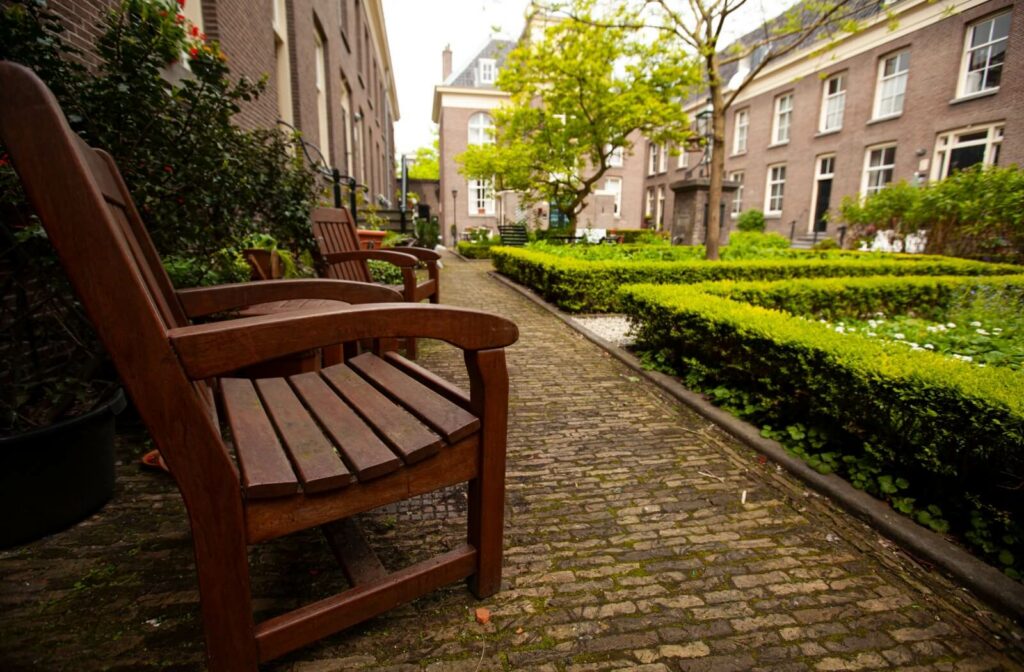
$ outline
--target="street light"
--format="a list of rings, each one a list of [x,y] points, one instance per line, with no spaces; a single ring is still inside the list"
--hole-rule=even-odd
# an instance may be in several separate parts
[[[451,191],[453,203],[452,213],[453,217],[451,229],[452,244],[453,248],[456,245],[458,237],[457,220],[457,198],[458,190],[454,188]]]
[[[703,154],[700,164],[708,164],[713,144],[713,107],[709,99],[706,104],[696,115],[696,130],[699,136],[704,139]]]

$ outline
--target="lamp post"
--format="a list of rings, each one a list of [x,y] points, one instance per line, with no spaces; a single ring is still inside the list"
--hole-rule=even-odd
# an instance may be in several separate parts
[[[712,138],[713,127],[712,120],[713,112],[713,108],[709,100],[706,104],[696,115],[696,130],[699,136],[704,139],[703,148],[703,155],[700,163],[702,166],[702,171],[705,171],[707,165],[710,161],[713,137]]]
[[[457,243],[458,238],[457,219],[457,198],[458,190],[454,188],[451,191],[453,204],[452,215],[453,215],[451,228],[452,244],[453,248]]]

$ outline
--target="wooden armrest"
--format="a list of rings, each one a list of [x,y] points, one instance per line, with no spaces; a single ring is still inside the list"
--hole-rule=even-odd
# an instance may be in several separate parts
[[[334,252],[323,255],[324,261],[329,264],[347,261],[367,260],[371,259],[388,262],[400,267],[414,267],[418,264],[418,260],[414,255],[390,250],[359,250],[357,251]]]
[[[415,247],[406,247],[397,247],[392,249],[403,254],[408,254],[414,256],[421,261],[432,262],[440,259],[440,254],[433,250],[427,248]]]
[[[312,309],[170,329],[168,335],[186,370],[193,379],[199,380],[233,371],[246,366],[295,353],[342,342],[378,338],[431,338],[445,341],[465,351],[487,350],[507,347],[518,339],[518,328],[511,321],[489,313],[432,304],[406,304],[371,304],[333,309]]]
[[[381,303],[404,300],[400,293],[390,288],[370,283],[325,279],[300,279],[296,280],[275,280],[256,282],[228,284],[216,286],[185,289],[176,292],[188,317],[194,318],[268,302],[301,299],[324,299],[342,301],[349,303]]]

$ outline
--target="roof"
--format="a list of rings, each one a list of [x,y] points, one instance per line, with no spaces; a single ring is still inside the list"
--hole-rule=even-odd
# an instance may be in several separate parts
[[[478,63],[481,59],[493,59],[498,69],[503,67],[507,54],[515,47],[514,41],[502,39],[490,39],[486,45],[473,57],[471,61],[460,70],[454,71],[444,83],[444,86],[459,88],[488,89],[496,89],[495,83],[482,84],[477,81]]]

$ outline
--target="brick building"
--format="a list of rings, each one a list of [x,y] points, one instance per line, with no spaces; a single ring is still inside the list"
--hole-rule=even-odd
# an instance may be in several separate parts
[[[468,179],[460,173],[455,158],[473,144],[492,142],[491,131],[493,127],[492,111],[508,100],[508,94],[496,88],[495,82],[507,54],[515,45],[513,41],[492,39],[458,70],[452,70],[452,52],[447,48],[442,55],[442,83],[434,88],[432,119],[439,127],[441,217],[444,239],[450,242],[452,226],[463,232],[468,228],[485,227],[495,230],[499,223],[525,221],[535,225],[555,224],[548,206],[542,203],[526,209],[513,192],[495,193],[492,181]],[[643,160],[638,151],[613,154],[612,164],[578,219],[579,228],[607,229],[612,228],[640,228],[642,219]],[[632,138],[635,147],[644,147],[643,137],[637,135]]]
[[[835,211],[844,196],[867,195],[900,180],[920,184],[947,176],[951,169],[977,164],[1024,164],[1024,68],[1019,67],[1024,49],[1024,23],[1010,0],[961,0],[950,4],[916,0],[885,4],[896,24],[882,11],[865,21],[863,31],[840,38],[832,49],[816,54],[814,44],[765,68],[739,96],[726,115],[726,176],[736,187],[725,195],[727,216],[723,221],[723,239],[739,211],[753,208],[765,211],[769,230],[799,238],[810,235],[835,236],[838,224],[826,214]],[[704,208],[688,195],[706,169],[699,154],[665,158],[665,149],[646,144],[645,206],[655,224],[671,229],[674,238],[693,238],[683,242],[702,242]],[[691,111],[696,115],[704,103],[695,101]]]
[[[245,127],[271,127],[280,120],[299,128],[304,139],[319,148],[327,162],[368,187],[371,199],[394,201],[394,122],[400,117],[381,0],[186,0],[183,13],[211,38],[221,43],[234,76],[269,77],[265,95],[243,106],[236,119]],[[118,0],[50,0],[50,6],[63,17],[69,41],[88,52],[103,26],[103,18]]]

